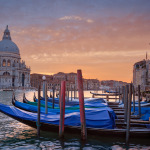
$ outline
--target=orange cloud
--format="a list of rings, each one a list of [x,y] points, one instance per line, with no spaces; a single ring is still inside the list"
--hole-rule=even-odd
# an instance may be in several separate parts
[[[32,26],[22,27],[15,26],[10,28],[12,39],[18,46],[20,48],[21,56],[26,61],[27,65],[31,66],[32,73],[37,72],[56,73],[60,71],[69,72],[76,72],[77,69],[83,69],[83,74],[88,78],[97,78],[101,80],[110,79],[128,81],[128,82],[132,80],[132,67],[135,62],[145,58],[145,52],[149,49],[148,45],[150,37],[150,32],[149,28],[150,24],[150,20],[146,17],[140,16],[135,16],[133,13],[122,18],[113,17],[97,19],[92,19],[92,20],[77,16],[68,16],[53,20],[53,22],[49,21],[44,27],[36,24]],[[64,22],[63,20],[77,20],[77,22],[75,21]]]

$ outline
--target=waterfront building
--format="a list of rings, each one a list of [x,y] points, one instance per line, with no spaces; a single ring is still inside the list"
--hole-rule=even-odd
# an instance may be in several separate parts
[[[45,75],[46,77],[47,86],[48,90],[53,89],[51,88],[55,87],[55,89],[59,90],[60,88],[61,81],[66,81],[66,90],[75,90],[73,89],[77,90],[77,73],[72,73],[74,72],[68,73],[58,72],[57,74],[51,75]],[[83,84],[84,90],[98,90],[100,85],[100,84],[99,80],[95,79],[83,79]],[[31,74],[31,86],[35,88],[38,88],[38,83],[41,83],[42,85],[42,76],[45,76],[42,74],[37,74],[33,73],[35,74]]]
[[[46,81],[48,86],[48,89],[51,89],[51,83],[53,79],[53,76],[51,75],[47,75],[34,73],[30,75],[31,77],[31,87],[33,87],[37,89],[38,89],[39,84],[41,84],[41,88],[43,83],[42,77],[45,76],[46,77]]]
[[[84,79],[83,81],[83,85],[84,89],[89,90],[99,90],[100,88],[100,81],[97,79]]]
[[[121,81],[111,80],[102,80],[101,83],[101,89],[105,89],[118,90],[119,86],[121,89],[123,85],[124,86],[128,84],[129,83]]]
[[[25,65],[25,61],[21,61],[21,59],[20,52],[18,47],[12,40],[8,26],[7,26],[4,32],[4,34],[1,41],[0,42],[0,87],[1,89],[10,88],[17,88],[21,87],[26,88],[30,87],[30,68]]]
[[[135,87],[135,88],[137,92],[137,88],[139,84],[141,86],[141,90],[142,92],[146,91],[150,91],[150,60],[146,59],[146,61],[144,58],[144,60],[137,62],[133,65],[133,83]]]

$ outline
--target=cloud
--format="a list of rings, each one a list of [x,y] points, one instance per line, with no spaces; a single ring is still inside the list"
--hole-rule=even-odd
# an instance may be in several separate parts
[[[68,21],[66,20],[71,21],[75,21],[73,20],[78,21],[84,21],[88,23],[92,23],[95,22],[91,19],[81,18],[83,17],[77,16],[65,16],[58,19],[62,21]]]
[[[81,17],[77,16],[65,16],[58,19],[61,20],[79,20],[79,21],[83,20]]]
[[[85,20],[89,23],[93,23],[94,21],[91,19],[90,19]]]
[[[0,27],[0,33],[1,37],[6,26],[8,23],[13,41],[17,44],[20,50],[22,58],[31,66],[32,72],[48,72],[48,67],[51,72],[66,71],[68,72],[75,67],[83,67],[87,72],[85,73],[94,77],[93,72],[96,72],[95,77],[101,78],[101,74],[104,74],[103,77],[108,76],[115,78],[124,78],[126,72],[132,72],[132,67],[133,63],[142,59],[145,58],[145,52],[149,50],[150,29],[149,31],[150,23],[150,11],[149,6],[150,2],[143,2],[139,0],[128,2],[127,1],[121,2],[118,0],[114,3],[110,1],[97,1],[99,0],[92,1],[86,0],[81,2],[80,0],[72,1],[59,1],[57,0],[49,2],[49,0],[42,1],[38,0],[33,0],[34,2],[29,3],[24,0],[20,1],[16,0],[12,0],[11,2],[7,2],[4,0],[0,0],[0,18],[1,22]],[[115,73],[115,66],[122,71],[119,73]],[[100,70],[98,74],[96,70]],[[131,70],[127,71],[128,67]]]

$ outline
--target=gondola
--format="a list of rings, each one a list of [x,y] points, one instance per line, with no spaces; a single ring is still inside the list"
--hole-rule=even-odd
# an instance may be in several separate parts
[[[118,96],[120,94],[118,93],[107,93],[109,94],[103,93],[105,94],[101,93],[103,94],[98,93],[94,93],[90,91],[90,94],[92,94],[96,96],[108,96],[106,95],[111,96]]]
[[[107,105],[107,101],[102,98],[86,98],[84,99],[85,103],[91,102],[89,103],[93,102],[97,102],[96,101],[100,103],[105,103],[103,104]],[[65,101],[66,105],[73,105],[71,106],[75,105],[79,105],[79,101],[77,98],[76,101],[69,101],[67,100]],[[59,98],[54,98],[54,102],[55,104],[59,104]],[[48,97],[47,98],[48,102],[51,102],[52,104],[53,99]],[[34,102],[37,102],[38,100],[34,94],[34,99],[33,97]],[[45,98],[41,97],[40,96],[40,100],[46,101],[45,100]],[[24,97],[26,100],[25,96]]]
[[[37,113],[37,108],[38,110],[37,106],[35,106],[28,104],[20,102],[13,98],[12,100],[12,104],[16,107],[21,109],[24,110],[31,112],[33,112]],[[121,120],[117,119],[117,116],[116,115],[112,109],[108,107],[104,108],[103,108],[104,110],[108,110],[115,119],[116,119],[118,120],[114,120],[118,122],[116,122],[117,127],[119,127],[126,128],[126,124]],[[72,112],[78,112],[79,110],[79,108],[77,108],[67,107],[65,110],[65,114]],[[59,108],[51,109],[53,108],[48,108],[48,114],[59,114],[60,112]],[[147,124],[143,124],[141,123],[139,124],[135,123],[131,123],[131,126],[134,127],[147,127]],[[85,111],[96,110],[98,111],[99,109],[94,108],[86,109],[85,107]],[[41,113],[44,113],[45,115],[45,108],[41,107]],[[102,111],[102,107],[101,109]]]
[[[91,110],[86,112],[86,123],[88,127],[101,128],[111,129],[115,127],[114,119],[110,113],[109,111],[105,110],[99,110],[97,111]],[[35,121],[37,120],[37,113],[33,113],[28,111],[22,110],[12,106],[8,106],[3,104],[0,104],[0,110],[6,114],[20,118],[24,120]],[[52,111],[49,111],[48,114],[42,113],[40,114],[41,118],[41,123],[46,123],[50,124],[59,125],[60,112],[56,113]],[[80,114],[79,110],[77,111],[72,111],[65,114],[65,125],[80,126]]]
[[[102,100],[104,99],[101,99],[97,98],[99,99],[88,100],[90,99],[86,100],[85,105],[86,108],[93,107],[97,108],[102,107],[106,107],[109,105],[104,101]],[[33,102],[30,101],[26,99],[25,95],[23,98],[23,102],[29,104],[33,105],[37,105],[38,99],[37,99]],[[74,106],[79,107],[79,102],[74,102],[76,103],[70,102],[66,102],[65,100],[65,105],[68,106]],[[40,102],[41,100],[41,106],[44,106],[45,108],[45,100],[41,99]],[[59,102],[55,102],[54,105],[54,106],[59,107]],[[53,105],[52,102],[48,101],[48,105],[52,106]]]
[[[116,91],[110,90],[105,90],[106,93],[115,93],[120,94]]]
[[[140,101],[140,106],[143,107],[149,107],[150,106],[150,102],[148,102],[142,101],[141,103]],[[118,107],[123,108],[124,106],[123,102],[122,104],[119,104]],[[135,107],[138,107],[139,105],[137,101],[135,103]],[[133,107],[133,103],[132,101],[131,107]]]
[[[13,95],[12,102],[12,103],[14,106],[19,108],[25,110],[32,112],[37,112],[37,103],[35,102],[34,101],[32,105],[32,102],[31,102],[26,99],[24,99],[24,101],[25,103],[20,102],[16,100],[14,96]],[[88,111],[94,111],[105,110],[109,111],[114,118],[116,118],[116,115],[112,109],[108,107],[101,107],[97,108],[89,107],[85,107],[85,110]],[[65,111],[65,113],[67,113],[79,111],[79,105],[77,106],[66,106]],[[55,109],[53,109],[51,108],[53,107],[48,105],[48,112],[54,112],[59,113],[59,108],[60,110],[59,106],[55,107]],[[40,105],[42,106],[41,108],[41,112],[45,113],[45,106],[44,104]]]
[[[37,128],[36,122],[37,120],[37,113],[33,113],[18,109],[13,106],[3,105],[5,104],[0,104],[0,112],[1,112],[23,123],[32,127]],[[96,136],[104,136],[121,137],[119,136],[125,137],[126,133],[126,129],[122,129],[116,128],[111,129],[97,128],[93,126],[89,127],[87,123],[87,133],[88,135],[92,134]],[[41,114],[41,118],[40,123],[41,124],[40,129],[43,130],[50,131],[54,131],[58,132],[59,130],[59,117],[58,115],[54,117],[53,115],[47,116],[43,114]],[[72,121],[68,120],[68,124],[65,123],[65,132],[68,132],[74,134],[79,134],[81,131],[80,124],[76,124],[75,122],[78,118],[78,117],[72,114],[68,114],[68,118],[69,116],[73,116]],[[149,138],[150,136],[150,129],[142,128],[131,128],[130,132],[130,136],[133,137],[137,138],[137,137],[141,138],[144,137]],[[74,123],[74,127],[73,125]],[[103,116],[104,118],[104,115]]]

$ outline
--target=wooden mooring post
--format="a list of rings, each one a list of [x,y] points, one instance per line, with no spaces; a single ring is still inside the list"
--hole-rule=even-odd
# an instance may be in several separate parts
[[[72,84],[71,86],[71,102],[72,100]]]
[[[128,95],[129,89],[129,85],[126,85],[125,88],[125,93],[124,106],[125,111],[124,118],[124,122],[127,122],[127,118],[128,104]]]
[[[77,70],[77,74],[78,84],[78,90],[79,100],[80,110],[80,114],[81,128],[81,136],[82,140],[86,140],[87,138],[86,122],[85,115],[84,99],[83,87],[83,83],[82,74],[81,70]]]
[[[117,88],[115,88],[116,93],[115,96],[115,103],[117,100]]]
[[[139,84],[138,87],[138,108],[139,116],[141,116],[141,107],[140,103],[141,99],[140,86]]]
[[[122,102],[124,105],[125,97],[125,86],[122,86],[122,91],[123,95],[122,98]]]
[[[36,98],[35,93],[34,91],[34,95],[33,100],[37,99]]]
[[[64,137],[64,124],[65,110],[65,97],[66,85],[65,81],[62,81],[61,84],[61,89],[60,104],[60,114],[59,129],[59,137],[62,138]]]
[[[45,114],[49,113],[48,112],[48,103],[47,90],[47,84],[45,82]]]
[[[129,143],[130,129],[130,125],[131,111],[131,106],[132,92],[132,84],[130,84],[129,89],[129,94],[128,105],[127,118],[127,122],[126,135],[126,143]]]
[[[54,105],[55,93],[55,86],[53,86],[52,91],[53,89],[53,93],[52,102],[52,107],[54,110]]]
[[[40,87],[41,89],[40,84],[39,82],[38,91],[38,108],[37,121],[36,123],[37,127],[37,135],[39,139],[40,136]]]
[[[76,97],[76,86],[74,84],[74,100]]]
[[[45,93],[45,89],[46,85],[45,87],[46,81],[46,77],[44,76],[42,77],[43,83],[43,96],[44,100],[46,96]]]
[[[61,84],[60,82],[59,91],[59,106],[60,108],[60,103],[61,91]]]
[[[69,86],[68,84],[67,93],[67,99],[69,103]]]
[[[109,96],[108,95],[106,96],[107,102],[109,102]]]
[[[121,96],[120,86],[119,89],[119,102],[120,104],[120,99],[122,98],[120,98]]]
[[[135,111],[135,90],[134,85],[132,85],[132,89],[133,97],[133,114]]]

